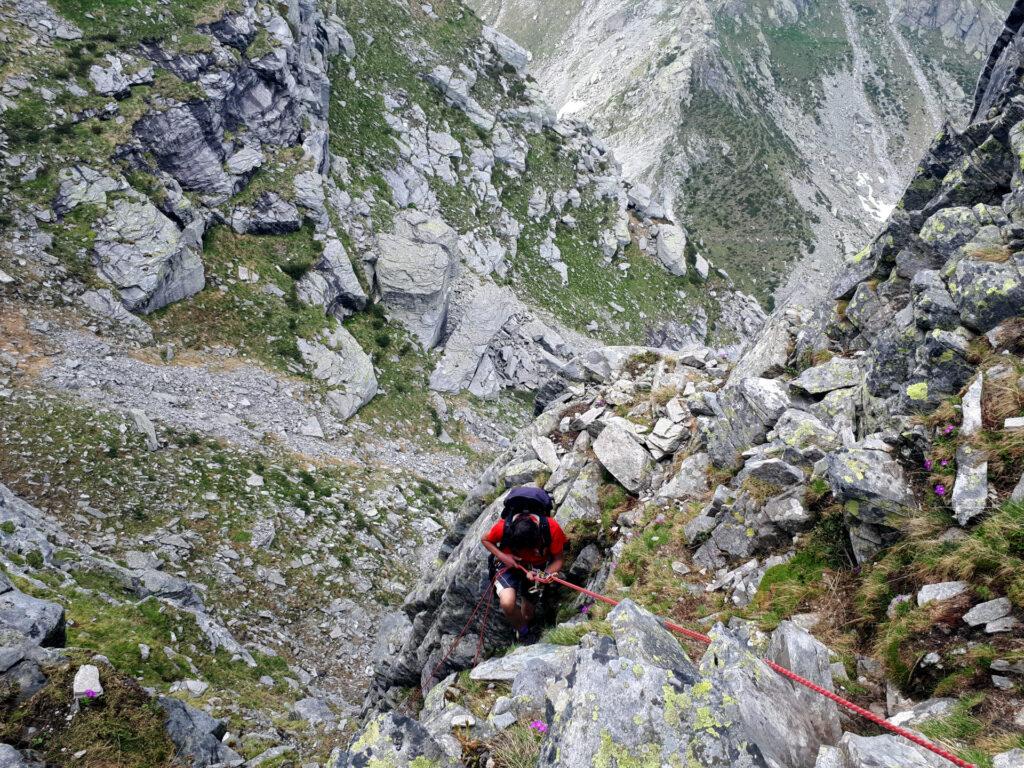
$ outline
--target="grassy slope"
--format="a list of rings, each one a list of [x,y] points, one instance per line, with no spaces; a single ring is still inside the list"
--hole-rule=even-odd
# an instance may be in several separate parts
[[[288,623],[296,636],[324,620],[317,608],[341,597],[395,604],[403,595],[388,591],[387,580],[412,578],[390,553],[389,542],[419,540],[409,523],[458,504],[458,496],[405,473],[341,465],[315,465],[273,449],[247,453],[198,436],[160,430],[168,446],[151,453],[123,416],[93,411],[60,395],[38,395],[17,387],[0,410],[0,476],[15,492],[62,522],[71,537],[88,540],[100,531],[117,537],[105,553],[118,560],[128,548],[146,548],[144,536],[177,530],[194,537],[191,551],[166,570],[183,573],[203,588],[203,599],[242,641],[277,648],[278,656],[256,654],[258,665],[254,670],[211,650],[190,616],[151,600],[140,602],[107,574],[85,566],[72,549],[57,552],[62,571],[45,567],[37,553],[9,554],[11,563],[37,580],[16,579],[24,591],[65,604],[69,617],[68,644],[106,655],[119,672],[164,692],[172,681],[199,677],[212,686],[199,702],[210,705],[215,715],[231,718],[234,733],[254,728],[247,718],[271,718],[311,756],[331,746],[301,722],[288,720],[288,706],[302,695],[285,683],[289,663],[317,664],[326,674],[339,675],[331,660],[296,659],[291,646],[276,640],[275,627],[257,616],[267,610]],[[249,544],[255,522],[270,518],[278,526],[274,545],[261,550]],[[211,564],[227,548],[243,558],[232,562],[238,582],[222,581]],[[285,588],[269,589],[262,579],[263,569],[279,569],[287,581]],[[369,593],[357,592],[348,576],[357,571],[374,579]],[[254,472],[264,478],[263,487],[249,488],[245,482]],[[106,517],[94,519],[82,514],[82,502]],[[140,642],[154,649],[147,662],[138,655]],[[318,557],[313,566],[295,565],[314,550]],[[405,498],[410,510],[390,506],[397,493]],[[383,527],[384,514],[397,513],[399,522]],[[267,674],[277,682],[269,688],[258,681]],[[281,512],[291,508],[300,510],[305,519]],[[14,531],[3,528],[0,539]]]

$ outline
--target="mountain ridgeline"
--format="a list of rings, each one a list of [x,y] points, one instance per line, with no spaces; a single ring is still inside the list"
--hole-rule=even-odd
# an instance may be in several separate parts
[[[542,0],[476,0],[472,4],[487,21],[534,53],[530,70],[560,115],[585,118],[615,151],[627,179],[659,189],[701,250],[765,302],[824,288],[836,274],[842,255],[859,250],[895,205],[921,153],[946,121],[962,126],[981,64],[998,32],[1009,3],[986,0],[860,0],[838,3],[704,0],[641,4],[611,0],[559,3]]]

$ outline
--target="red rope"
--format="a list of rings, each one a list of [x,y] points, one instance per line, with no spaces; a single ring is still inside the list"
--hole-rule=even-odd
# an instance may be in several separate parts
[[[863,717],[882,728],[906,739],[931,752],[961,768],[976,768],[973,764],[965,761],[948,751],[932,743],[913,732],[895,725],[876,714],[849,701],[801,676],[769,659],[763,659],[764,663],[779,674],[794,682],[831,700],[847,710]],[[550,580],[599,601],[614,606],[620,603],[616,600],[571,583],[557,576],[553,576]],[[710,637],[672,622],[660,619],[663,626],[696,641],[706,644],[712,643]]]

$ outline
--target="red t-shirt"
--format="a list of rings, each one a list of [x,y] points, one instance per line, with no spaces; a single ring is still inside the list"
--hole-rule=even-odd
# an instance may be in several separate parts
[[[545,551],[538,548],[519,550],[508,550],[509,554],[519,559],[526,565],[534,567],[544,567],[552,560],[563,554],[566,541],[566,537],[560,526],[553,518],[549,518],[551,541],[550,547]],[[501,547],[501,540],[504,532],[505,520],[500,518],[483,539]]]

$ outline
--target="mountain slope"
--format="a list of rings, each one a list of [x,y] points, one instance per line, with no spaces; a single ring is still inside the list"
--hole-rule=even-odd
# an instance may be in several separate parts
[[[837,3],[677,2],[646,5],[601,0],[553,6],[532,0],[483,0],[475,5],[483,16],[534,53],[531,70],[560,113],[582,116],[607,138],[628,177],[662,189],[694,239],[745,288],[765,299],[781,286],[783,295],[827,284],[842,255],[859,249],[898,198],[916,159],[944,121],[964,113],[982,57],[998,31],[1003,9],[995,2],[885,2],[870,0]],[[800,255],[809,257],[786,288],[785,274]]]

